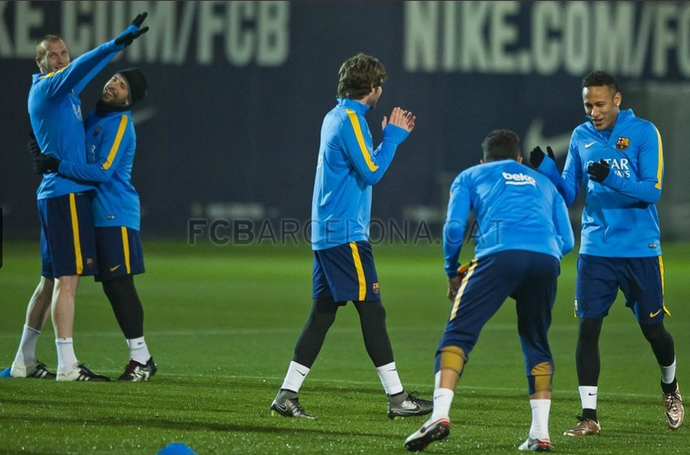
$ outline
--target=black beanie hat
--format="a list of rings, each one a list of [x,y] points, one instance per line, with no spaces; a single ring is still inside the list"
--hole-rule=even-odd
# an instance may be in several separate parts
[[[117,73],[125,78],[129,87],[129,97],[130,105],[133,106],[137,101],[142,100],[146,97],[149,84],[147,79],[139,68],[130,68],[119,71]]]

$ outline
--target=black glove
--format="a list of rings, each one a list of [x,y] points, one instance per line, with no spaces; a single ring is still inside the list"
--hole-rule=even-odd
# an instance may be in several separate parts
[[[142,24],[147,17],[148,14],[149,13],[145,12],[140,14],[132,21],[131,25],[138,27],[136,28],[140,28]]]
[[[123,45],[126,47],[132,44],[133,41],[142,35],[149,31],[149,27],[146,27],[137,31],[124,34],[115,39],[115,44],[119,46],[119,45]],[[145,12],[136,17],[132,23],[135,27],[139,28],[146,18],[149,13]]]
[[[535,169],[539,167],[542,163],[545,156],[545,154],[539,146],[536,146],[530,153],[529,159],[531,164]],[[551,159],[555,161],[555,156],[553,151],[551,147],[547,145],[547,151],[548,155]]]
[[[591,164],[587,167],[587,172],[590,177],[590,179],[596,182],[601,183],[607,178],[610,172],[610,165],[601,158],[600,162],[595,162]]]
[[[30,137],[27,143],[27,146],[28,150],[32,157],[35,157],[41,154],[41,151],[33,131],[30,132]]]
[[[39,153],[38,155],[34,156],[32,160],[34,173],[39,174],[52,173],[57,172],[60,164],[61,160],[57,158]]]

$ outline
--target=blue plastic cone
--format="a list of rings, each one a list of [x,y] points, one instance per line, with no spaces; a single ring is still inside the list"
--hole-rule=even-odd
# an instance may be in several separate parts
[[[157,455],[198,455],[193,450],[186,445],[182,443],[171,443],[165,447],[158,452]]]

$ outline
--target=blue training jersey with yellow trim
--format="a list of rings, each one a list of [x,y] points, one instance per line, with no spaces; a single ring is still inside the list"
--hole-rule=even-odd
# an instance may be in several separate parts
[[[444,225],[443,245],[445,261],[445,271],[450,278],[458,275],[459,258],[466,231],[468,215],[474,210],[476,220],[469,233],[475,240],[475,257],[479,258],[505,250],[521,250],[547,254],[560,259],[574,247],[574,237],[565,202],[548,178],[514,160],[501,160],[473,166],[460,173],[452,183],[446,221]]]
[[[95,111],[90,114],[86,121],[87,164],[68,161],[61,161],[58,172],[70,178],[96,183],[96,196],[93,202],[95,227],[112,227],[123,226],[140,231],[140,204],[139,197],[131,181],[131,175],[136,148],[136,135],[130,110],[100,115]]]
[[[582,224],[580,253],[603,257],[651,257],[661,255],[659,219],[655,204],[660,199],[663,176],[663,148],[660,135],[656,127],[649,121],[636,117],[631,109],[619,111],[613,130],[597,131],[589,120],[577,127],[573,132],[563,172],[559,175],[554,162],[546,156],[538,170],[546,175],[556,184],[568,205],[573,203],[581,187],[585,187],[585,206],[582,213]],[[602,159],[609,163],[611,171],[602,183],[591,181],[587,172],[587,166]]]
[[[122,47],[114,45],[114,41],[110,41],[78,57],[63,69],[49,74],[34,74],[28,100],[28,109],[32,127],[41,151],[45,154],[54,156],[62,160],[67,160],[77,163],[86,163],[85,139],[80,100],[78,96],[83,89],[112,59]],[[57,173],[45,174],[37,191],[37,199],[50,198],[93,189],[92,185],[86,182],[71,180]]]
[[[312,200],[311,241],[313,250],[322,250],[355,241],[366,241],[369,237],[372,195],[372,186],[380,180],[388,168],[394,156],[397,146],[403,142],[409,134],[405,129],[389,124],[383,129],[383,141],[374,151],[372,138],[365,116],[369,106],[347,98],[339,98],[337,104],[325,117],[322,125],[320,145]]]

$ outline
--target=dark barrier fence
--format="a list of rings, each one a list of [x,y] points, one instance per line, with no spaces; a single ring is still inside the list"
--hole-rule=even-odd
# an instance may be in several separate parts
[[[523,153],[538,144],[552,146],[563,158],[572,129],[584,119],[579,86],[582,76],[593,69],[609,70],[618,77],[624,88],[649,82],[684,82],[690,75],[690,6],[684,2],[82,2],[0,2],[0,47],[2,118],[0,125],[0,205],[4,211],[4,238],[38,238],[35,192],[40,178],[32,173],[26,146],[29,127],[26,103],[34,62],[35,43],[46,33],[62,34],[74,57],[118,34],[140,11],[148,11],[150,32],[132,45],[82,92],[83,110],[92,110],[104,83],[115,70],[131,66],[143,68],[151,83],[148,99],[134,109],[138,143],[133,179],[141,197],[144,234],[188,238],[190,220],[248,220],[260,226],[261,220],[308,220],[322,117],[335,103],[338,68],[343,60],[359,51],[376,56],[385,64],[389,75],[379,107],[367,116],[376,142],[380,139],[380,121],[396,105],[415,112],[418,127],[400,149],[387,175],[374,190],[374,218],[388,222],[436,225],[442,221],[449,184],[459,171],[479,162],[481,140],[494,128],[512,129],[523,138]],[[625,91],[623,107],[645,108],[626,104]]]

